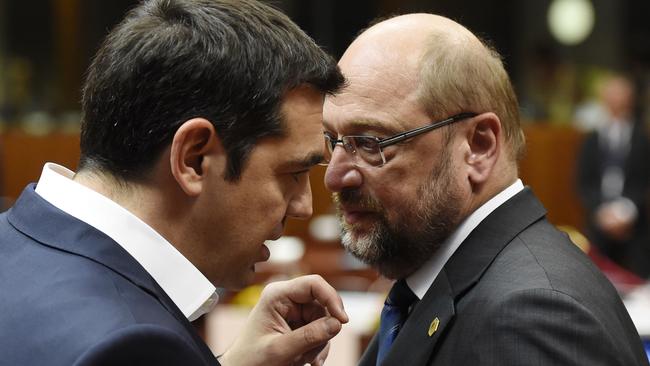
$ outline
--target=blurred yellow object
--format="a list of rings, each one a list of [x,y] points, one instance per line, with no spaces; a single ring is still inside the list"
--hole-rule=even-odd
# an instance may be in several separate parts
[[[261,293],[263,289],[263,285],[252,285],[245,288],[238,293],[234,296],[231,303],[236,306],[247,307],[251,308],[255,306],[261,297]]]
[[[590,244],[588,239],[579,231],[575,228],[571,226],[565,225],[561,225],[563,226],[558,226],[558,229],[564,232],[569,236],[570,240],[580,248],[583,252],[588,253],[590,248]]]

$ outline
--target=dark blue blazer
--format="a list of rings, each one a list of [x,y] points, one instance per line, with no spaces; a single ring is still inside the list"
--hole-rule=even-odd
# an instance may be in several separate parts
[[[0,365],[180,365],[218,365],[217,361],[182,313],[149,274],[118,244],[101,232],[56,208],[36,194],[33,183],[25,189],[14,206],[0,217]]]

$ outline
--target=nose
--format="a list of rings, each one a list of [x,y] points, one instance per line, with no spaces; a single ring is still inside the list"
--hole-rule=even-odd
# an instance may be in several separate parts
[[[304,186],[294,195],[289,203],[287,211],[287,216],[292,218],[301,219],[307,219],[312,216],[313,212],[312,200],[312,196],[310,183],[309,176],[304,181]]]
[[[340,148],[335,148],[332,153],[332,155],[325,174],[325,185],[327,189],[333,192],[339,192],[347,188],[356,188],[360,186],[363,180],[360,172],[356,166],[355,166],[353,157],[340,146]]]

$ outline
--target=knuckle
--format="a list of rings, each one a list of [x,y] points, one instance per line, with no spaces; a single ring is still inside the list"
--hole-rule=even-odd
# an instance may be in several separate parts
[[[303,336],[306,343],[307,344],[311,345],[312,344],[318,343],[320,341],[320,337],[318,336],[317,332],[314,327],[305,327],[303,330]]]

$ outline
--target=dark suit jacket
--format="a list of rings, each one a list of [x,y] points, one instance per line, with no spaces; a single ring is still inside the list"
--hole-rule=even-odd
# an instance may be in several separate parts
[[[581,365],[631,366],[648,364],[639,336],[614,288],[583,253],[545,219],[545,210],[529,189],[525,189],[491,213],[468,237],[450,259],[423,298],[414,306],[383,365],[415,366],[420,365]],[[378,341],[375,336],[360,362],[362,366],[375,366]],[[436,317],[439,321],[438,329],[430,335],[430,325]]]
[[[592,243],[598,247],[602,253],[628,269],[643,277],[650,277],[650,216],[648,210],[650,194],[650,142],[640,125],[636,125],[632,130],[629,150],[623,166],[625,180],[622,195],[632,201],[637,207],[639,216],[633,229],[632,238],[624,242],[618,242],[610,238],[595,225],[595,211],[605,200],[601,192],[601,183],[607,158],[607,151],[600,146],[599,135],[596,131],[587,136],[581,148],[577,162],[577,188],[581,201],[587,212],[587,234]]]
[[[218,363],[212,354],[180,311],[148,273],[120,246],[101,232],[54,207],[35,193],[33,184],[24,190],[14,207],[0,216],[0,365],[192,365],[213,365]]]

